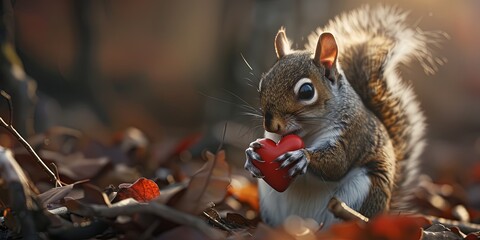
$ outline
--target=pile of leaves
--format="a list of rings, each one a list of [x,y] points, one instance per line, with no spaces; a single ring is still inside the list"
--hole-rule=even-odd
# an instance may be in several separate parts
[[[473,168],[472,177],[466,187],[450,184],[435,184],[427,177],[422,177],[415,200],[424,215],[382,215],[372,219],[365,218],[334,197],[329,204],[329,210],[338,218],[344,220],[327,229],[322,229],[322,224],[295,216],[288,217],[282,226],[273,228],[260,221],[257,187],[253,180],[242,175],[233,174],[225,150],[218,149],[215,153],[205,151],[200,158],[193,158],[185,152],[199,136],[190,136],[158,152],[158,147],[154,147],[140,130],[131,128],[114,135],[108,143],[96,141],[73,129],[58,127],[25,141],[16,131],[11,123],[0,118],[6,132],[0,132],[0,206],[3,213],[0,225],[0,238],[5,239],[159,239],[470,239],[479,239],[480,211],[468,206],[465,193],[478,186],[480,180],[479,167]]]
[[[137,129],[132,128],[114,136],[110,145],[101,144],[71,129],[55,128],[48,132],[29,139],[33,150],[38,153],[45,165],[55,173],[53,180],[31,153],[3,134],[0,151],[0,169],[2,178],[0,196],[3,215],[1,230],[1,238],[88,239],[134,238],[149,239],[248,239],[252,238],[267,239],[478,239],[477,225],[468,222],[480,220],[478,211],[464,207],[461,195],[445,185],[434,184],[427,178],[423,178],[416,201],[427,215],[405,216],[382,215],[373,219],[359,218],[340,202],[330,208],[333,213],[346,221],[334,225],[328,229],[322,229],[321,223],[294,216],[288,218],[282,226],[275,228],[266,225],[259,220],[259,209],[256,185],[249,178],[232,174],[224,150],[219,150],[215,153],[205,152],[200,159],[181,160],[179,154],[189,146],[188,141],[183,141],[171,147],[167,158],[156,167],[154,172],[148,170],[151,147],[143,134]],[[457,219],[448,222],[443,218]]]

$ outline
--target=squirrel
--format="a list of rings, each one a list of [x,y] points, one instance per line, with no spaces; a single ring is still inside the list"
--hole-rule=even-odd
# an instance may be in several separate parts
[[[319,28],[310,35],[304,50],[293,50],[283,27],[277,33],[274,43],[277,59],[273,67],[260,78],[259,89],[260,103],[266,137],[277,141],[287,134],[296,134],[304,140],[305,148],[283,154],[275,160],[281,163],[280,168],[290,167],[289,176],[296,177],[286,192],[278,193],[263,181],[259,181],[260,213],[265,223],[275,226],[281,224],[288,216],[295,215],[305,218],[312,218],[327,227],[338,220],[326,208],[331,197],[337,197],[349,206],[367,217],[390,211],[406,212],[412,207],[408,204],[419,176],[419,157],[424,147],[425,118],[411,86],[402,80],[398,72],[398,66],[416,58],[427,73],[434,72],[441,60],[431,56],[430,43],[436,43],[441,34],[437,32],[428,32],[407,26],[406,21],[408,13],[395,7],[383,6],[372,7],[365,6],[336,17],[323,28]],[[253,161],[263,161],[255,151],[263,145],[256,139],[246,150],[245,168],[255,177],[262,178],[262,173],[253,165]]]

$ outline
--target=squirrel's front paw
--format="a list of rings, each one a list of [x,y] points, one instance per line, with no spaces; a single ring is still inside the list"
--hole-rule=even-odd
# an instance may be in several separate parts
[[[280,163],[280,169],[290,166],[291,166],[288,172],[289,177],[294,177],[300,174],[304,174],[306,173],[309,162],[309,160],[307,155],[304,149],[298,149],[300,150],[291,151],[284,154],[280,156],[277,159],[273,160]]]
[[[262,144],[257,141],[253,141],[255,142],[250,143],[249,147],[247,148],[245,152],[246,156],[246,160],[244,168],[251,173],[253,177],[258,178],[262,178],[264,177],[260,170],[255,166],[253,165],[252,161],[265,162],[261,158],[259,154],[254,151],[262,146]]]

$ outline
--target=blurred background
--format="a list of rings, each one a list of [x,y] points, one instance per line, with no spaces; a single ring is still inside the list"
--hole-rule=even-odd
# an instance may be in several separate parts
[[[222,140],[225,122],[228,121],[224,144],[229,150],[229,161],[240,167],[244,160],[243,152],[248,143],[262,135],[261,120],[242,114],[258,106],[256,87],[260,77],[275,61],[273,42],[277,30],[282,26],[286,27],[288,36],[294,43],[294,48],[302,48],[309,33],[338,14],[366,4],[375,4],[380,1],[336,0],[264,0],[224,1],[214,0],[192,1],[120,0],[13,0],[10,12],[14,33],[7,36],[14,44],[27,75],[21,83],[4,78],[1,87],[11,91],[16,106],[15,121],[19,130],[28,136],[45,131],[53,126],[64,126],[79,130],[94,138],[108,142],[113,133],[131,127],[137,127],[154,143],[169,147],[192,136],[202,136],[191,148],[191,154],[197,154],[204,148],[216,149]],[[454,174],[480,161],[480,53],[478,45],[480,41],[480,2],[475,0],[454,1],[442,0],[408,1],[381,1],[410,11],[410,23],[424,30],[439,30],[449,34],[435,54],[448,60],[433,76],[426,75],[418,64],[402,69],[402,77],[411,81],[428,119],[428,146],[425,152],[425,171],[436,177],[458,178]]]

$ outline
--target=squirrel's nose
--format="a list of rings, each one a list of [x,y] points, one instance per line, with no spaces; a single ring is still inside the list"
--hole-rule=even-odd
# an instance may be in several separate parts
[[[278,118],[273,116],[270,112],[266,112],[265,114],[264,121],[264,127],[268,132],[277,133],[282,132],[285,127],[284,126],[283,122]]]

